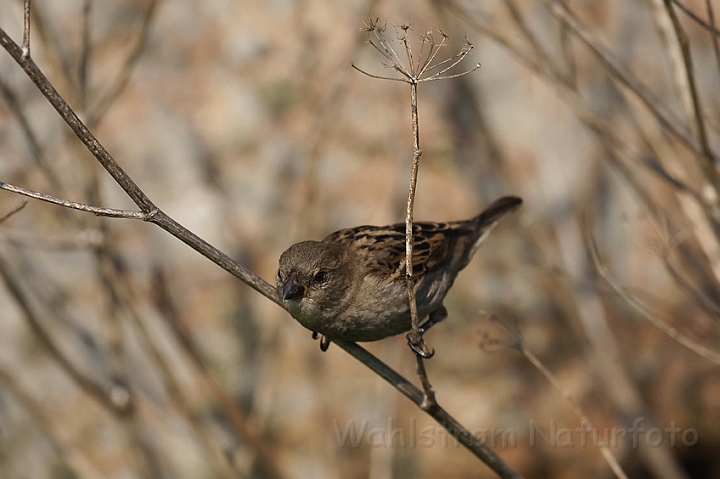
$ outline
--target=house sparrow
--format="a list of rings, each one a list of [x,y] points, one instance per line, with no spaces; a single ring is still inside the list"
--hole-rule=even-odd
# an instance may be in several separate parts
[[[321,349],[326,351],[330,340],[357,341],[374,341],[411,330],[411,322],[405,268],[406,252],[405,223],[388,226],[362,226],[336,231],[321,241],[304,241],[291,246],[280,256],[277,277],[277,289],[285,307],[300,324],[313,332],[313,337],[322,334]],[[419,320],[429,318],[421,325],[420,338],[408,334],[409,344],[415,353],[427,357],[433,356],[424,346],[422,335],[428,328],[447,316],[443,301],[458,272],[468,264],[480,244],[503,215],[517,208],[523,201],[516,197],[502,197],[473,219],[441,223],[417,222],[413,224],[413,249],[412,264]]]

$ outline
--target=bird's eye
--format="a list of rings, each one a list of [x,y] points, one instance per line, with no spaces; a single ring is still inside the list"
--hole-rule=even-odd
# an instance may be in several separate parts
[[[313,283],[316,284],[320,284],[325,283],[328,279],[328,273],[325,271],[320,270],[313,277]]]
[[[276,277],[277,281],[281,281],[282,279],[282,277],[280,269],[277,272],[277,273]]]

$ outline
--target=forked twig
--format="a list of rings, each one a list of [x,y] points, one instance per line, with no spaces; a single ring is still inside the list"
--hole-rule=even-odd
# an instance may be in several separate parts
[[[413,276],[413,215],[419,162],[422,152],[420,146],[417,99],[417,85],[422,82],[440,80],[465,75],[479,68],[479,64],[470,70],[454,75],[442,76],[448,71],[460,63],[472,50],[473,46],[466,37],[460,52],[445,60],[434,63],[437,53],[445,44],[448,36],[441,31],[442,40],[436,44],[431,31],[421,36],[421,56],[416,62],[408,37],[411,26],[407,24],[396,25],[397,36],[406,51],[407,65],[403,64],[391,44],[384,35],[385,26],[380,26],[377,20],[366,22],[365,30],[376,37],[368,41],[384,58],[383,64],[401,74],[401,78],[384,77],[368,73],[353,64],[353,68],[373,78],[401,81],[411,84],[411,118],[413,137],[413,155],[405,222],[406,228],[406,250],[405,267],[411,323],[411,329],[407,336],[410,347],[416,355],[417,372],[426,394],[422,406],[425,410],[436,405],[435,395],[426,373],[423,358],[430,358],[435,352],[425,344],[420,330],[415,291],[415,280]],[[440,71],[430,76],[422,76],[439,67]],[[425,51],[426,44],[430,47]]]

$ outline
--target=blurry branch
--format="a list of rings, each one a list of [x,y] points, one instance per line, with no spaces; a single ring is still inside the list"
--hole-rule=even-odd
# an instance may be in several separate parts
[[[679,287],[689,296],[692,301],[710,317],[716,321],[720,321],[720,306],[700,290],[692,285],[682,274],[671,258],[669,251],[660,254],[668,272]]]
[[[127,85],[131,75],[147,44],[150,30],[154,18],[159,4],[159,0],[152,0],[146,11],[140,28],[134,41],[134,45],[131,49],[131,53],[127,58],[118,75],[110,86],[91,108],[88,113],[88,124],[92,127],[104,116],[108,109],[120,95]]]
[[[89,59],[91,51],[90,30],[90,21],[92,0],[83,0],[82,23],[82,35],[81,46],[79,55],[78,74],[78,86],[80,103],[77,108],[81,111],[85,111],[87,104],[87,90]]]
[[[490,346],[502,346],[519,351],[546,379],[562,396],[570,405],[575,415],[580,419],[582,427],[580,429],[588,432],[596,430],[592,423],[582,410],[577,400],[568,392],[564,390],[558,378],[530,351],[525,348],[521,332],[517,324],[510,325],[503,321],[491,315],[490,320],[500,326],[503,336],[502,338],[490,338],[487,332],[483,334],[484,338],[480,346],[484,350],[488,351]],[[606,445],[599,445],[595,439],[593,442],[618,479],[629,479]]]
[[[26,390],[22,386],[22,381],[12,375],[4,366],[0,366],[0,383],[3,389],[16,398],[18,403],[27,411],[27,416],[38,428],[50,444],[54,453],[61,457],[65,463],[67,473],[61,477],[74,478],[88,477],[79,474],[80,470],[76,470],[73,466],[82,463],[82,472],[90,470],[92,477],[103,477],[102,473],[93,467],[89,458],[83,455],[80,448],[69,448],[65,446],[61,438],[65,435],[66,431],[62,431],[60,427],[53,425],[55,418],[48,414],[46,409]],[[27,425],[23,423],[23,434],[28,434]]]
[[[311,77],[301,82],[300,97],[313,107],[313,117],[317,118],[307,149],[308,154],[307,165],[302,182],[302,201],[297,202],[297,210],[291,215],[295,220],[291,228],[291,237],[299,240],[308,237],[311,232],[315,232],[319,222],[323,215],[318,212],[319,183],[318,173],[322,156],[327,147],[333,128],[337,125],[337,121],[347,94],[351,70],[346,68],[349,59],[356,57],[359,50],[365,43],[365,36],[361,31],[356,34],[350,51],[344,55],[346,60],[341,63],[342,67],[340,71],[332,77],[334,81],[327,92],[324,98],[320,99],[312,86],[316,84]],[[368,18],[377,5],[378,0],[367,0],[357,17],[361,19]],[[315,58],[323,54],[319,49],[311,49],[313,57],[311,63],[319,61]],[[314,30],[316,26],[312,25],[305,28]]]
[[[138,296],[133,289],[132,282],[126,273],[128,269],[123,266],[119,258],[111,257],[100,260],[101,265],[105,265],[104,272],[113,290],[112,294],[117,302],[117,306],[127,313],[139,332],[138,337],[149,353],[150,360],[156,365],[162,379],[165,390],[173,407],[186,419],[197,435],[210,458],[214,461],[219,471],[224,472],[226,476],[237,476],[237,472],[232,467],[225,456],[212,443],[197,413],[194,412],[167,362],[162,356],[141,318],[137,310]],[[266,479],[279,479],[283,477],[273,465],[269,454],[265,453],[261,455],[256,448],[268,448],[255,436],[248,437],[238,434],[239,439],[250,446],[251,451],[259,457],[260,469],[264,472]],[[230,427],[235,425],[235,421],[230,421]],[[237,410],[237,404],[232,406]],[[237,414],[243,415],[238,410]]]
[[[35,248],[49,250],[67,251],[72,250],[84,250],[100,246],[103,242],[104,234],[98,230],[88,229],[77,231],[71,234],[61,235],[50,235],[43,233],[31,233],[26,231],[16,230],[9,230],[4,228],[0,233],[0,240],[6,241],[15,246],[27,248]]]
[[[1,216],[0,219],[0,224],[1,224],[20,211],[26,206],[27,202],[27,200],[25,200],[17,206],[13,208],[9,211]]]
[[[194,430],[207,454],[215,463],[217,467],[228,475],[237,475],[228,461],[226,455],[219,452],[218,448],[214,447],[209,435],[202,423],[199,415],[193,410],[173,373],[173,369],[163,357],[151,335],[133,304],[128,303],[129,313],[134,324],[139,333],[138,337],[145,350],[149,352],[149,357],[160,373],[163,383],[163,388],[166,393],[173,408],[189,423],[190,427]],[[126,288],[129,283],[125,282]]]
[[[597,40],[563,4],[551,0],[542,0],[553,16],[572,31],[595,55],[611,76],[630,89],[636,96],[670,132],[693,152],[698,152],[697,142],[685,124],[672,113],[650,89],[643,83],[608,49]],[[720,179],[716,173],[708,178],[716,189],[720,188]]]
[[[268,479],[280,479],[284,476],[278,468],[275,452],[262,438],[260,434],[251,422],[238,408],[236,403],[212,375],[208,369],[200,351],[193,340],[191,333],[171,298],[167,288],[167,281],[161,269],[155,269],[152,280],[152,300],[183,350],[191,359],[202,380],[204,388],[212,393],[236,435],[249,445],[256,455],[259,467]]]
[[[712,44],[716,62],[716,65],[720,72],[720,42],[718,38],[718,33],[719,33],[715,27],[715,23],[714,12],[712,5],[712,0],[706,0],[706,6],[708,14],[710,25],[713,29],[713,32],[711,32],[712,38]]]
[[[29,299],[16,279],[15,275],[10,272],[4,258],[0,257],[0,275],[3,279],[11,295],[20,308],[32,330],[58,363],[70,376],[80,388],[117,416],[121,417],[130,413],[133,408],[126,386],[118,383],[107,386],[99,383],[82,372],[67,358],[58,345],[42,324],[42,322],[31,306]]]
[[[717,171],[709,144],[695,80],[692,58],[689,41],[683,29],[671,4],[671,0],[664,0],[665,6],[672,23],[683,57],[685,71],[684,72],[687,78],[687,86],[692,99],[693,111],[696,124],[696,128],[699,139],[701,150],[705,160],[702,164],[702,167],[707,179],[712,183],[715,188],[715,199],[717,202],[718,189],[720,186],[720,176]]]
[[[696,23],[703,28],[707,30],[714,36],[720,36],[720,30],[717,29],[714,24],[714,19],[712,13],[712,8],[711,4],[712,0],[706,0],[706,4],[708,8],[709,14],[709,23],[705,21],[698,16],[689,9],[682,3],[678,0],[668,0],[673,4],[677,6],[685,14]]]
[[[264,296],[282,307],[274,287],[218,250],[162,212],[125,172],[71,109],[30,57],[23,59],[21,50],[0,27],[0,43],[21,67],[86,147],[147,217],[147,221],[154,223],[245,283]],[[467,448],[502,478],[520,478],[521,476],[507,465],[488,447],[473,437],[471,433],[453,418],[443,409],[436,405],[426,412],[450,432]],[[356,344],[338,342],[339,346],[374,371],[419,406],[423,404],[424,394],[386,365]],[[33,327],[37,327],[38,335],[46,344],[49,350],[78,383],[91,394],[105,404],[109,399],[103,392],[100,386],[90,381],[79,373],[60,352],[33,316],[30,320]],[[9,279],[8,286],[21,304],[25,299],[21,291],[9,277],[0,263],[0,274]],[[209,376],[208,387],[217,383]],[[26,315],[32,315],[30,308],[24,308]],[[113,402],[108,402],[109,407],[113,406]]]
[[[538,57],[537,63],[529,57],[522,58],[522,62],[528,65],[532,64],[539,74],[542,66],[549,69],[547,75],[556,80],[569,85],[574,82],[561,73],[547,52],[542,48],[540,43],[527,24],[513,0],[502,0],[509,12],[514,23],[525,39],[527,44],[533,49],[534,54]],[[519,50],[513,47],[502,35],[499,30],[493,31],[489,31],[485,32],[492,38],[516,54],[520,54]],[[464,17],[464,19],[472,24],[475,23],[464,14],[464,12],[456,8],[454,4],[448,4],[447,7],[456,13]],[[575,84],[570,87],[575,90]],[[567,28],[562,30],[567,33]]]
[[[48,162],[44,152],[37,137],[33,131],[27,118],[15,94],[7,84],[0,78],[0,92],[14,117],[15,117],[28,143],[31,157],[45,174],[50,182],[51,186],[59,192],[64,192],[62,185],[58,177]]]
[[[587,288],[585,277],[590,257],[584,253],[579,259],[573,252],[584,251],[585,246],[582,224],[573,216],[564,220],[558,219],[554,227],[557,237],[555,249],[560,258],[569,284],[573,310],[572,315],[580,333],[589,343],[586,353],[589,365],[602,381],[603,391],[608,395],[610,404],[618,418],[626,425],[638,417],[647,418],[647,423],[657,427],[653,414],[623,361],[621,349],[608,323],[607,311],[596,288]],[[687,477],[673,452],[667,444],[654,447],[647,443],[639,442],[637,453],[651,472],[658,478],[671,479],[678,479]],[[581,204],[592,200],[588,195]]]
[[[585,239],[594,264],[601,277],[634,309],[654,325],[680,344],[700,356],[716,364],[720,364],[720,354],[705,347],[699,344],[682,334],[673,327],[651,314],[643,303],[615,280],[607,266],[602,261],[599,255],[597,245],[592,234],[590,226],[586,220],[584,228],[585,230]]]
[[[626,141],[624,134],[614,132],[613,124],[593,112],[588,106],[575,85],[567,81],[555,66],[551,58],[536,41],[527,27],[523,26],[524,21],[517,12],[513,15],[520,31],[529,33],[524,35],[538,58],[534,58],[512,42],[506,31],[496,28],[492,22],[480,22],[451,0],[439,0],[443,6],[459,17],[477,31],[489,37],[507,49],[521,64],[535,74],[557,93],[559,98],[570,107],[578,118],[597,138],[598,142],[605,150],[608,158],[642,199],[651,211],[656,211],[647,182],[641,181],[633,170],[632,164],[641,165],[675,187],[679,193],[688,193],[695,202],[703,207],[705,218],[696,214],[695,222],[699,228],[706,225],[705,217],[712,226],[717,224],[714,218],[719,214],[715,205],[708,205],[707,189],[703,191],[691,183],[684,182],[666,169],[659,160],[652,156],[658,153],[649,153]],[[714,260],[716,247],[711,234],[700,234],[703,246],[706,249],[710,267],[715,277],[720,277],[720,262]],[[696,260],[690,255],[684,255],[683,260]],[[644,137],[643,131],[636,125],[639,135]],[[705,227],[702,232],[710,231],[710,227]],[[650,146],[649,141],[645,140],[646,146]],[[714,278],[708,284],[714,284]]]

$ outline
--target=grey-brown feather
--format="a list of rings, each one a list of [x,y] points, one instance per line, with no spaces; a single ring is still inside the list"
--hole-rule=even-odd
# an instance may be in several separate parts
[[[293,316],[305,327],[333,339],[353,341],[373,341],[410,330],[409,306],[405,276],[405,223],[383,227],[363,226],[340,230],[329,235],[320,242],[306,241],[293,245],[281,256],[278,274],[278,289],[291,275],[306,287],[303,298],[284,301]],[[413,273],[419,317],[424,318],[440,307],[458,272],[468,264],[480,244],[501,217],[521,204],[520,198],[505,197],[496,201],[478,216],[470,220],[441,223],[419,222],[413,224]],[[327,280],[321,284],[313,284],[313,277],[320,271],[327,273]]]

